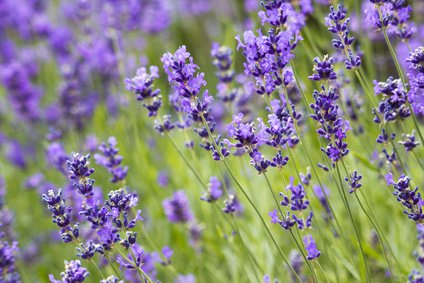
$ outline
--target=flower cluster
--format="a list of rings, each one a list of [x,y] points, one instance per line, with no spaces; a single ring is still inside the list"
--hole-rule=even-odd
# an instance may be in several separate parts
[[[343,120],[339,113],[339,105],[335,102],[339,99],[338,88],[331,87],[327,90],[323,84],[319,93],[316,89],[313,94],[315,102],[310,104],[310,107],[314,110],[310,117],[320,123],[321,127],[316,131],[319,135],[329,141],[329,142],[326,148],[321,148],[322,151],[335,163],[348,154],[349,150],[345,141],[346,137],[346,133],[349,128],[347,121]]]
[[[418,223],[422,223],[424,218],[424,214],[422,208],[422,203],[423,203],[420,192],[418,192],[418,186],[414,190],[410,184],[411,178],[405,175],[401,175],[397,182],[394,181],[392,173],[388,173],[386,176],[386,180],[388,185],[393,185],[394,189],[393,195],[396,196],[397,200],[407,209],[404,212],[410,219],[415,221]]]
[[[115,137],[109,137],[107,146],[105,142],[101,144],[98,149],[102,154],[95,154],[94,156],[96,163],[101,165],[107,169],[112,176],[110,180],[112,183],[123,182],[127,175],[128,171],[128,167],[121,165],[123,158],[122,156],[118,155],[119,150],[116,146],[117,142]]]
[[[408,94],[408,98],[410,103],[413,108],[414,112],[420,115],[424,115],[424,47],[421,46],[416,49],[410,53],[406,61],[408,62],[408,74],[409,80],[410,90]]]
[[[406,3],[408,2],[403,0],[383,1],[378,1],[380,2],[370,0],[371,3],[365,7],[364,11],[365,19],[366,23],[373,27],[375,29],[386,29],[390,34],[394,34],[398,36],[401,40],[405,42],[409,40],[413,35],[417,29],[414,23],[410,22],[412,7]],[[370,4],[374,2],[374,5]]]
[[[222,196],[223,192],[221,188],[222,185],[218,178],[214,176],[212,176],[209,181],[208,188],[208,192],[204,194],[201,198],[201,200],[209,202],[214,202],[216,201]]]
[[[65,271],[61,273],[61,280],[56,280],[53,275],[49,275],[50,282],[53,283],[61,283],[76,282],[80,282],[82,283],[89,275],[89,273],[86,268],[84,268],[79,260],[74,260],[69,262],[65,260]]]
[[[293,56],[292,51],[297,45],[297,43],[301,38],[299,35],[290,33],[289,31],[281,31],[276,33],[274,29],[270,29],[268,36],[262,35],[261,33],[257,36],[251,31],[246,31],[243,36],[244,42],[237,36],[238,44],[237,49],[242,49],[246,61],[244,64],[245,70],[245,74],[254,77],[256,82],[255,92],[261,95],[265,94],[269,95],[281,86],[286,86],[292,82],[293,78],[291,71],[284,69],[287,65]]]
[[[333,63],[334,65],[334,58],[332,57],[328,57],[328,55],[325,55],[322,61],[317,57],[313,59],[315,63],[313,70],[315,73],[307,78],[316,81],[324,80],[323,81],[333,80],[337,79],[337,75],[334,71]]]
[[[137,70],[136,74],[133,78],[124,80],[127,88],[127,89],[133,92],[137,96],[137,100],[143,102],[143,105],[149,112],[148,116],[157,116],[158,111],[162,105],[162,102],[159,89],[153,89],[153,83],[155,78],[159,78],[158,72],[158,68],[155,66],[151,66],[149,69],[151,74],[147,73],[147,69],[143,67]]]
[[[303,241],[306,248],[307,254],[307,259],[309,260],[313,260],[317,258],[321,255],[321,252],[317,249],[315,241],[312,236],[313,235],[308,235],[303,238]]]
[[[308,209],[309,205],[309,200],[306,199],[306,195],[302,184],[294,185],[294,178],[290,176],[290,184],[286,188],[287,191],[291,192],[290,198],[283,193],[280,193],[280,196],[284,199],[279,203],[285,207],[289,207],[290,211],[286,211],[286,215],[281,215],[281,219],[276,209],[272,212],[269,213],[271,220],[272,224],[279,224],[282,228],[287,229],[291,229],[295,224],[299,230],[303,230],[311,227],[313,214],[311,210],[306,220],[302,218],[302,212]]]
[[[15,254],[19,251],[18,246],[18,242],[14,241],[11,246],[8,241],[4,239],[5,235],[3,232],[0,232],[0,281],[7,283],[20,283],[20,276],[16,269],[15,260]]]
[[[60,233],[62,240],[66,243],[72,242],[79,237],[79,228],[78,224],[71,225],[71,217],[72,207],[66,205],[65,200],[62,196],[62,189],[59,189],[56,195],[53,190],[49,190],[47,194],[43,194],[42,197],[43,201],[48,204],[47,205],[48,210],[52,213],[52,219],[54,224],[55,222],[60,229]]]
[[[358,68],[361,64],[361,60],[360,56],[354,54],[352,50],[352,45],[355,39],[355,38],[351,36],[349,31],[348,24],[351,19],[346,16],[347,10],[341,5],[339,5],[336,10],[334,6],[330,6],[330,12],[326,20],[326,24],[330,32],[337,35],[338,37],[337,39],[333,39],[332,44],[334,48],[338,49],[343,50],[345,57],[346,55],[345,65],[346,69],[350,70]]]
[[[174,193],[172,198],[165,199],[162,204],[166,215],[168,219],[171,223],[186,223],[192,221],[194,217],[191,210],[189,206],[188,198],[183,190],[179,190]]]
[[[85,156],[81,156],[77,153],[73,153],[73,159],[66,162],[68,169],[69,174],[69,178],[71,181],[74,188],[82,195],[86,198],[93,196],[93,191],[94,179],[88,178],[94,173],[94,169],[88,167],[90,163],[89,163],[88,159],[91,158],[89,154]]]
[[[353,171],[349,177],[345,177],[345,181],[348,183],[349,189],[349,193],[353,193],[363,185],[360,182],[361,178],[362,180],[362,175],[359,175],[357,171],[355,171],[357,170]]]
[[[403,145],[406,151],[411,151],[421,143],[415,140],[415,131],[414,131],[410,134],[402,134],[403,138],[403,140],[398,142],[398,143]]]
[[[187,51],[185,46],[181,46],[174,54],[169,53],[165,53],[161,59],[164,69],[168,76],[168,81],[174,88],[176,96],[172,98],[174,107],[178,111],[182,111],[187,114],[188,118],[184,123],[178,126],[182,128],[187,127],[193,122],[198,124],[200,128],[194,128],[195,132],[201,137],[204,142],[201,146],[207,150],[218,150],[210,143],[208,138],[213,139],[209,135],[208,128],[213,134],[215,122],[213,118],[210,114],[210,105],[214,98],[208,94],[208,90],[204,90],[202,99],[199,95],[202,87],[206,85],[204,78],[204,73],[195,73],[199,67],[194,63],[193,59]]]
[[[398,79],[394,79],[390,76],[386,82],[378,82],[374,81],[374,90],[376,95],[382,95],[382,99],[378,107],[378,112],[381,114],[384,121],[385,122],[395,121],[409,117],[411,114],[410,110],[408,106],[408,97],[407,92],[403,86],[402,80]],[[381,122],[378,116],[375,120],[379,123]]]
[[[122,188],[115,190],[109,192],[106,200],[86,188],[93,185],[94,180],[90,178],[94,171],[89,165],[88,159],[90,155],[82,156],[76,153],[73,159],[67,162],[69,178],[76,192],[86,200],[83,203],[80,207],[70,202],[68,204],[62,196],[61,188],[56,195],[52,190],[43,195],[43,199],[47,204],[48,209],[52,212],[53,222],[57,224],[61,229],[61,236],[64,242],[76,244],[77,256],[86,260],[91,260],[97,253],[105,257],[114,256],[114,250],[119,247],[131,253],[137,252],[137,232],[133,230],[138,221],[142,221],[140,209],[134,213],[133,208],[138,204],[138,197],[134,194],[128,193]],[[123,268],[130,273],[144,264],[144,258],[140,259],[138,258],[126,259],[123,261],[118,261]],[[121,164],[113,161],[119,160],[123,157],[116,157],[117,151],[113,143],[111,147],[104,151],[104,154],[112,158],[111,164]],[[72,210],[76,210],[77,214],[81,216],[79,219],[80,223],[75,224],[71,214]],[[71,272],[69,276],[73,274],[74,266],[78,271],[80,266],[75,262],[69,266]],[[84,235],[80,234],[79,226],[84,227]]]

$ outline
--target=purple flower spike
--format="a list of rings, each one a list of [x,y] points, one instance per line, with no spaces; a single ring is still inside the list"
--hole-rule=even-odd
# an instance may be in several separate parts
[[[194,217],[191,210],[189,206],[188,198],[183,190],[179,190],[174,193],[172,198],[165,199],[162,204],[166,215],[168,219],[171,223],[186,223],[192,221]]]
[[[128,171],[128,167],[121,165],[123,158],[122,156],[118,155],[119,150],[116,146],[117,142],[115,137],[110,137],[108,140],[108,144],[104,143],[101,144],[98,149],[103,154],[95,154],[94,157],[97,164],[101,165],[107,169],[112,176],[113,177],[109,180],[113,183],[121,182],[125,180]]]
[[[313,260],[317,258],[321,255],[321,252],[317,249],[315,241],[312,236],[312,235],[309,234],[303,238],[303,240],[307,253],[307,259],[309,260]]]
[[[323,81],[329,80],[333,80],[337,79],[337,75],[334,71],[333,63],[334,65],[334,58],[332,57],[328,57],[328,55],[325,55],[322,61],[317,57],[313,59],[315,63],[313,71],[314,71],[314,74],[308,77],[310,79],[316,81],[325,80]]]
[[[209,202],[214,202],[216,201],[222,196],[223,192],[221,188],[222,185],[218,178],[214,176],[213,175],[210,179],[208,186],[208,191],[205,195],[201,197],[201,200]]]
[[[137,100],[142,101],[144,106],[149,112],[148,116],[157,116],[158,109],[162,106],[162,102],[159,89],[153,89],[153,80],[159,77],[158,72],[158,68],[155,66],[150,66],[150,75],[144,67],[137,70],[136,76],[130,79],[125,79],[125,83],[128,90],[132,91],[137,97]]]
[[[54,283],[75,282],[82,282],[88,277],[89,273],[86,268],[85,268],[81,266],[81,262],[78,260],[74,260],[76,261],[65,261],[65,271],[61,273],[62,280],[56,280],[53,275],[49,275],[50,282]]]

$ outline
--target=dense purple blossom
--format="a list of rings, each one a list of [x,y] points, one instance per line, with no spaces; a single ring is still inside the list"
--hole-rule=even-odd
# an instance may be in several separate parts
[[[137,97],[137,100],[142,101],[144,106],[149,112],[149,116],[157,116],[158,109],[162,106],[162,102],[159,89],[153,89],[153,83],[154,79],[159,77],[158,72],[158,68],[155,66],[150,66],[150,75],[144,67],[137,70],[136,76],[130,79],[126,79],[125,82],[127,89],[134,93]]]
[[[65,260],[65,271],[61,273],[61,280],[56,280],[53,275],[49,275],[50,282],[55,283],[67,283],[72,282],[79,283],[84,281],[89,275],[89,273],[86,268],[84,268],[79,260],[74,260],[69,262]]]
[[[189,206],[188,198],[183,190],[180,190],[175,192],[171,198],[165,199],[162,203],[165,213],[169,221],[173,223],[184,223],[192,221],[194,217],[191,210]]]
[[[378,112],[384,117],[382,117],[386,122],[400,120],[409,117],[411,114],[410,110],[408,106],[408,99],[407,92],[403,86],[402,80],[398,79],[393,79],[393,77],[389,77],[386,82],[378,82],[374,81],[374,90],[376,95],[381,95],[382,99],[378,107]]]
[[[361,178],[362,180],[362,175],[359,175],[357,171],[355,171],[357,170],[353,171],[349,177],[345,177],[345,180],[348,184],[349,189],[349,193],[353,193],[363,185],[360,182]]]
[[[89,163],[88,159],[91,158],[89,154],[85,156],[81,156],[77,153],[73,154],[73,159],[67,161],[67,165],[69,174],[69,178],[72,183],[74,188],[82,195],[86,198],[90,198],[93,194],[92,190],[93,192],[94,179],[89,178],[92,173],[93,175],[94,169],[89,167]]]
[[[389,172],[386,176],[386,180],[388,185],[393,185],[394,189],[393,195],[396,196],[397,200],[406,208],[404,212],[410,219],[419,223],[423,223],[424,216],[422,206],[423,201],[421,197],[421,193],[418,191],[418,187],[413,188],[410,184],[411,178],[405,175],[401,175],[399,179],[395,182],[393,178],[392,173]]]
[[[3,67],[3,71],[0,73],[0,77],[7,90],[9,100],[13,110],[18,118],[22,119],[29,122],[33,122],[40,119],[41,113],[40,105],[42,96],[42,91],[31,82],[31,75],[28,71],[25,65],[17,62],[15,62]]]
[[[6,283],[21,283],[20,276],[16,268],[15,261],[15,257],[19,250],[18,247],[18,243],[14,242],[11,244],[3,238],[5,237],[4,232],[0,232],[0,281]]]
[[[414,110],[414,112],[420,115],[424,115],[424,53],[424,47],[420,46],[410,53],[409,56],[406,60],[408,63],[408,77],[410,81],[410,90],[408,94],[408,98]]]
[[[59,189],[56,195],[52,189],[47,194],[43,194],[42,197],[43,200],[47,205],[48,210],[52,213],[52,219],[54,224],[55,222],[60,229],[60,233],[62,240],[66,243],[72,242],[79,237],[79,229],[78,224],[72,225],[71,221],[71,217],[72,207],[68,206],[62,196],[62,191],[63,190]]]
[[[307,259],[309,260],[313,260],[317,258],[321,255],[321,253],[317,248],[314,240],[312,236],[313,235],[308,235],[302,238],[307,252]]]
[[[316,89],[313,94],[315,102],[310,104],[310,106],[313,110],[313,114],[309,114],[311,118],[319,122],[321,126],[317,131],[319,135],[329,141],[328,145],[324,148],[320,149],[335,163],[348,154],[349,150],[345,141],[347,132],[349,129],[349,124],[341,116],[338,112],[339,108],[337,101],[339,97],[338,88],[331,87],[327,90],[323,84],[319,93]]]
[[[332,57],[328,57],[328,55],[324,55],[322,62],[318,57],[314,58],[314,60],[315,64],[313,69],[314,73],[310,76],[308,78],[315,81],[326,80],[333,80],[337,79],[337,75],[334,71],[333,62],[334,64],[334,58]]]

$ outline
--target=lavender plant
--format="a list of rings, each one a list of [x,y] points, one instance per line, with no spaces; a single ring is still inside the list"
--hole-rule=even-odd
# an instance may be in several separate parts
[[[4,0],[0,5],[0,170],[4,180],[0,179],[0,282],[114,282],[423,282],[423,214],[422,210],[424,93],[424,6],[421,1],[387,0],[336,1],[324,0],[283,0],[243,1],[177,0],[173,1],[141,0],[46,1]]]

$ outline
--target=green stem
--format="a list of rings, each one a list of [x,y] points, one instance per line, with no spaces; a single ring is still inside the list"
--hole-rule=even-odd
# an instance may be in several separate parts
[[[94,265],[95,269],[99,276],[103,279],[105,279],[105,278],[98,266],[94,261],[92,258],[88,260]]]
[[[301,254],[305,261],[313,276],[315,282],[319,282],[316,275],[315,271],[311,265],[310,261],[306,258],[306,255],[305,255],[303,250],[296,238],[291,229],[289,229],[289,231],[296,245],[301,253]]]
[[[111,260],[109,255],[106,253],[105,252],[105,256],[109,264],[117,277],[118,278],[120,278],[120,275],[116,268]]]
[[[202,186],[207,189],[207,185],[203,182],[201,178],[198,174],[196,170],[192,167],[191,163],[189,162],[181,151],[178,147],[173,139],[169,133],[167,133],[167,135],[172,144],[174,148],[183,160],[185,163],[188,168],[189,166],[189,168],[194,175],[195,177]]]
[[[321,265],[317,259],[316,261],[315,261],[317,265],[319,270],[320,270],[320,272],[323,276],[325,280],[325,281],[329,283],[330,282],[327,277],[324,271],[323,270]]]
[[[361,238],[357,227],[352,214],[346,195],[346,193],[343,187],[343,183],[340,171],[339,166],[340,165],[336,164],[336,168],[340,184],[340,188],[347,208],[349,217],[354,229],[357,240],[360,250],[361,257],[366,270],[366,277],[368,282],[371,282],[370,279],[369,269],[366,260],[365,255],[362,244]]]

